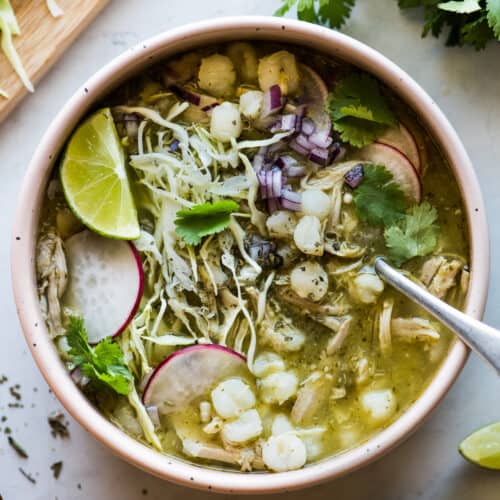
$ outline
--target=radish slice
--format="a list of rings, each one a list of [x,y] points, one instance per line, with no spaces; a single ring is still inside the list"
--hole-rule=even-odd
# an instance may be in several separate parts
[[[85,230],[66,240],[65,245],[68,266],[69,284],[63,299],[64,305],[83,317],[90,343],[94,344],[107,337],[119,335],[130,323],[139,305],[143,293],[144,277],[140,256],[134,245],[130,242],[105,238],[90,231]]]
[[[165,359],[152,373],[146,385],[143,395],[143,402],[147,407],[152,406],[157,407],[160,414],[166,415],[180,412],[198,398],[205,396],[221,381],[230,377],[237,377],[249,379],[249,373],[244,356],[230,349],[216,344],[203,344],[193,346],[177,351]]]
[[[301,75],[302,87],[302,98],[306,106],[306,114],[314,123],[317,133],[328,136],[331,130],[331,120],[328,114],[325,110],[326,103],[328,98],[328,89],[325,83],[319,74],[307,65],[301,64],[299,66]]]
[[[415,140],[413,136],[406,126],[401,123],[400,122],[399,127],[389,128],[376,142],[390,146],[398,150],[406,156],[418,172],[421,173],[421,161],[419,151]]]
[[[397,149],[389,145],[374,143],[360,150],[359,155],[360,159],[369,161],[375,164],[382,165],[393,174],[394,179],[400,186],[403,192],[412,203],[420,203],[422,191],[420,180],[417,171],[407,157]]]

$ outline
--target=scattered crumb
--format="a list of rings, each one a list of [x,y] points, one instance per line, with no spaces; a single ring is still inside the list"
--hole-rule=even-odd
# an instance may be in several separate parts
[[[36,484],[36,481],[34,477],[30,474],[25,471],[21,468],[18,469],[25,478],[33,484]]]
[[[58,461],[58,462],[53,463],[50,467],[53,473],[53,477],[56,479],[58,479],[60,475],[63,466],[63,462],[62,461]]]
[[[60,411],[56,411],[49,414],[48,419],[49,427],[50,425],[52,435],[54,438],[58,436],[62,438],[65,438],[70,436],[68,428],[68,422],[64,422],[64,414]]]
[[[8,442],[9,444],[16,452],[21,458],[28,458],[28,454],[27,453],[24,449],[12,436],[8,436]]]
[[[24,408],[24,405],[20,403],[16,402],[17,403],[9,403],[8,406],[10,408]]]
[[[78,482],[77,487],[80,491],[82,488],[81,484],[79,483]]]
[[[146,495],[148,494],[148,490],[145,488],[143,488],[141,492],[143,494],[141,495]]]
[[[19,385],[15,385],[17,386],[11,386],[9,389],[10,394],[18,401],[22,400],[21,399],[21,395],[19,391]]]
[[[8,378],[4,375],[0,375],[0,385],[8,381]]]

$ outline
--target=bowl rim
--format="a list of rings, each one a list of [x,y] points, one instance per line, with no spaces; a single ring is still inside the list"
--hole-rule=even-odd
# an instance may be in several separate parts
[[[242,474],[237,472],[221,471],[195,465],[172,456],[165,456],[129,437],[104,418],[87,400],[73,382],[59,358],[45,327],[37,296],[34,256],[39,210],[47,179],[57,155],[72,129],[92,104],[114,86],[142,68],[176,52],[204,44],[228,40],[253,39],[269,39],[302,45],[349,61],[372,73],[392,88],[418,115],[448,160],[461,191],[468,221],[471,255],[471,276],[465,311],[474,318],[481,318],[485,307],[489,278],[489,240],[486,213],[478,181],[470,160],[457,134],[431,97],[405,72],[379,52],[346,35],[308,23],[287,19],[257,16],[219,18],[189,24],[159,34],[137,45],[114,59],[88,79],[65,104],[52,122],[37,147],[26,173],[18,199],[11,242],[11,275],[16,308],[27,343],[37,364],[48,384],[64,407],[89,433],[123,459],[154,475],[178,484],[203,490],[247,494],[281,492],[307,487],[347,474],[379,458],[409,436],[440,402],[459,374],[467,358],[468,350],[462,342],[455,341],[436,375],[416,402],[392,424],[360,446],[299,470],[281,473]]]

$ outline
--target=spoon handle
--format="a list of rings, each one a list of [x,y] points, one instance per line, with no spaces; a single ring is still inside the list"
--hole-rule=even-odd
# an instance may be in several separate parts
[[[411,300],[417,303],[461,338],[470,348],[481,356],[500,374],[500,331],[466,315],[436,297],[423,288],[412,281],[390,265],[383,258],[379,257],[375,261],[374,267],[378,275],[385,281]]]

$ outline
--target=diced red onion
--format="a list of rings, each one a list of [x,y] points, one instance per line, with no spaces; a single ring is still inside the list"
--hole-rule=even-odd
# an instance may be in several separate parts
[[[278,168],[274,168],[271,170],[272,174],[272,196],[273,198],[277,198],[280,196],[282,188],[282,173],[280,169]]]
[[[303,135],[309,136],[313,134],[315,132],[316,128],[314,123],[310,118],[306,117],[304,117],[302,121],[301,131]]]
[[[254,169],[256,173],[259,173],[262,169],[264,165],[265,156],[259,153],[258,154],[254,156],[252,163]]]
[[[327,165],[330,161],[331,156],[329,150],[327,149],[319,148],[316,148],[312,149],[309,155],[309,159],[313,162],[323,166]]]
[[[282,208],[292,211],[301,211],[301,204],[290,201],[286,199],[281,199],[280,201]]]
[[[280,207],[279,202],[277,198],[268,198],[267,203],[269,213],[271,214],[278,210],[279,210]]]
[[[361,183],[364,177],[364,173],[362,164],[358,164],[350,170],[344,175],[344,181],[347,185],[353,189],[357,188]]]
[[[302,134],[299,134],[295,139],[298,145],[307,150],[312,150],[315,146],[309,142],[308,137]]]
[[[180,143],[178,139],[174,139],[170,145],[169,146],[169,150],[170,152],[174,152],[178,150],[179,148]]]
[[[260,170],[257,176],[259,183],[260,190],[260,194],[262,199],[266,199],[267,197],[267,188],[266,177],[266,173],[264,170]]]
[[[283,200],[287,200],[291,202],[297,203],[301,204],[301,194],[297,192],[292,191],[288,189],[283,189],[281,192],[281,199]]]
[[[270,131],[274,133],[282,131],[296,131],[296,125],[298,117],[293,114],[287,114],[285,115],[281,115],[271,127]]]
[[[314,133],[308,137],[309,142],[313,144],[315,146],[324,149],[330,147],[333,142],[333,138],[329,136],[329,133],[325,132],[316,132]]]
[[[263,108],[261,118],[265,118],[269,116],[278,112],[282,108],[283,104],[281,89],[278,85],[273,85],[265,92],[263,102]]]
[[[303,166],[295,165],[293,166],[286,167],[285,166],[284,171],[285,172],[287,177],[293,178],[302,177],[307,174],[306,168]]]
[[[309,150],[306,148],[297,143],[296,139],[294,137],[289,143],[289,147],[296,152],[302,156],[307,157],[309,154]]]
[[[291,166],[293,166],[297,164],[297,160],[291,156],[289,155],[284,155],[280,157],[276,160],[275,164],[281,168],[287,168]]]
[[[266,180],[267,198],[276,198],[276,196],[274,196],[273,189],[273,174],[272,170],[270,170],[266,172]]]

